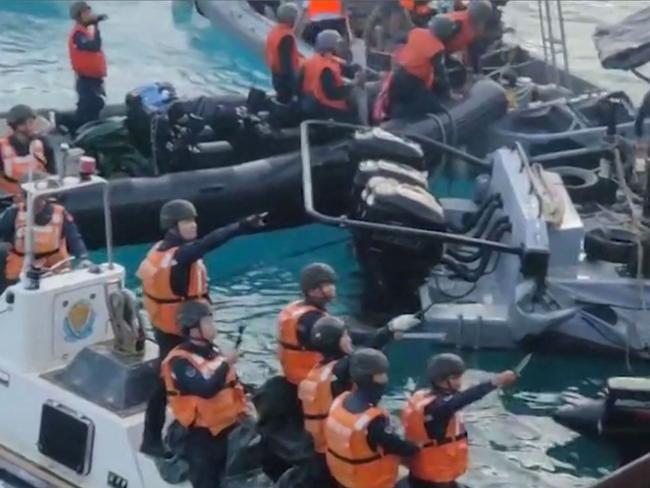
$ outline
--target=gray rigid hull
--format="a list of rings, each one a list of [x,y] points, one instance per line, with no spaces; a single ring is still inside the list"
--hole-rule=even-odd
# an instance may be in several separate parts
[[[547,250],[550,255],[542,300],[530,300],[540,291],[534,282],[523,279],[520,272],[521,262],[518,256],[502,254],[493,256],[487,272],[474,284],[443,276],[441,266],[435,269],[429,281],[420,290],[421,305],[425,308],[434,303],[426,312],[423,327],[409,336],[467,348],[514,348],[530,343],[540,346],[552,342],[554,348],[565,346],[572,350],[597,350],[603,352],[623,352],[628,349],[635,356],[650,358],[650,326],[647,321],[648,313],[643,310],[641,293],[650,304],[650,280],[639,281],[622,274],[619,265],[598,261],[587,261],[582,252],[582,244],[586,225],[578,214],[560,180],[554,173],[546,173],[564,209],[562,220],[555,225],[546,224],[538,197],[532,192],[529,177],[516,150],[502,149],[495,153],[490,191],[500,193],[503,201],[502,213],[493,218],[507,215],[512,225],[509,244],[542,251]],[[468,210],[466,202],[442,199],[449,219]]]

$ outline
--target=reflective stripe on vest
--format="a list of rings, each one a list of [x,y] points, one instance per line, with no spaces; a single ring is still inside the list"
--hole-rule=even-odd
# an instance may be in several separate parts
[[[93,39],[96,35],[94,26],[90,27],[86,27],[80,24],[76,23],[69,34],[68,43],[69,58],[73,69],[77,75],[92,78],[104,78],[107,73],[106,59],[102,50],[95,52],[79,50],[74,43],[74,37],[77,32],[82,32],[88,39]]]
[[[321,81],[321,75],[325,69],[330,69],[334,75],[336,85],[342,87],[344,83],[343,80],[340,62],[333,55],[324,55],[316,53],[303,64],[304,76],[302,90],[303,94],[313,96],[321,105],[338,110],[346,110],[348,107],[346,100],[332,100],[326,97]]]
[[[347,488],[393,488],[397,480],[399,460],[395,455],[385,455],[370,448],[367,439],[367,427],[375,418],[389,415],[382,409],[373,406],[361,414],[353,414],[345,409],[344,402],[350,392],[341,395],[334,400],[325,424],[325,435],[327,446],[326,458],[331,474],[339,483]]]
[[[332,361],[324,365],[317,365],[311,370],[306,379],[301,382],[299,386],[298,393],[299,399],[301,400],[305,422],[305,429],[311,434],[314,441],[315,451],[324,454],[326,451],[326,446],[324,430],[327,417],[333,401],[331,389],[332,382],[334,378],[333,373],[333,369],[338,361]]]
[[[208,360],[199,355],[189,352],[178,346],[170,352],[161,365],[161,375],[164,381],[170,407],[176,419],[185,427],[196,427],[207,428],[215,436],[238,421],[239,417],[246,411],[246,406],[244,390],[238,380],[234,369],[230,366],[226,379],[226,387],[211,398],[207,399],[191,395],[182,395],[176,390],[175,379],[170,363],[176,358],[183,358],[189,361],[199,373],[206,379],[211,378],[214,374],[225,362],[224,358],[219,354],[215,359]]]
[[[446,14],[453,22],[460,22],[461,26],[460,30],[446,45],[447,52],[451,54],[465,50],[473,43],[477,36],[474,28],[471,23],[469,16],[469,11],[465,10],[453,12]]]
[[[8,138],[2,138],[0,141],[0,154],[2,158],[3,165],[0,180],[4,180],[4,182],[0,182],[0,186],[3,190],[13,194],[20,194],[20,189],[19,182],[31,172],[40,172],[42,173],[47,171],[44,147],[41,139],[35,139],[30,142],[28,155],[23,156],[19,156]]]
[[[432,64],[432,59],[437,55],[445,50],[445,47],[439,39],[432,35],[429,29],[421,28],[415,28],[409,32],[407,44],[401,50],[397,56],[398,65],[402,67],[405,71],[423,82],[427,88],[431,88],[435,81],[434,68]]]
[[[454,481],[467,471],[468,453],[467,433],[463,423],[461,414],[457,413],[450,419],[446,429],[445,438],[441,440],[433,440],[428,435],[425,424],[428,419],[425,414],[425,408],[437,398],[430,390],[419,390],[409,399],[401,417],[407,439],[423,446],[420,452],[409,460],[410,475],[420,480],[436,483],[445,483]]]
[[[281,43],[285,37],[289,36],[294,37],[294,45],[291,57],[293,69],[295,73],[299,68],[301,63],[301,58],[297,48],[297,42],[295,42],[295,37],[293,28],[283,24],[278,24],[272,29],[267,38],[266,44],[265,55],[266,61],[272,73],[279,73],[281,70],[281,63],[279,49]]]
[[[305,313],[312,311],[320,311],[317,307],[305,304],[301,300],[290,304],[281,311],[278,320],[278,355],[286,380],[293,384],[298,385],[306,378],[309,373],[322,359],[322,355],[315,351],[311,351],[300,345],[298,337],[298,325],[301,318]]]
[[[328,19],[344,17],[343,6],[341,0],[309,0],[309,3],[307,11],[308,17],[310,21],[318,21]]]
[[[207,270],[201,258],[190,266],[189,281],[186,296],[177,296],[171,288],[171,271],[175,261],[174,257],[178,247],[173,247],[165,251],[158,251],[161,242],[155,244],[141,264],[137,272],[137,276],[143,282],[144,305],[151,318],[153,325],[165,333],[181,335],[181,331],[176,322],[176,312],[182,302],[195,299],[208,299]]]

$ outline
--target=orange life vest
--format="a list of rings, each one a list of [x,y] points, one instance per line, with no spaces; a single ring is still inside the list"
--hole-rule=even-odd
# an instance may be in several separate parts
[[[332,100],[326,97],[321,81],[321,75],[325,69],[329,69],[333,72],[337,86],[343,86],[343,80],[340,60],[332,55],[324,55],[316,53],[303,64],[304,76],[302,90],[303,94],[313,96],[321,105],[339,110],[348,110],[348,105],[346,100]]]
[[[311,434],[314,441],[315,451],[322,454],[326,453],[325,432],[325,421],[333,401],[331,389],[332,381],[334,380],[333,369],[338,361],[332,361],[324,365],[320,364],[316,365],[299,385],[298,396],[301,401],[305,423],[305,429]]]
[[[61,205],[52,204],[52,214],[49,222],[44,225],[33,224],[33,240],[34,266],[38,268],[50,267],[68,258],[67,246],[63,234],[63,227],[66,216],[65,209]],[[27,213],[24,204],[20,204],[16,215],[13,247],[8,254],[5,272],[6,279],[17,280],[22,269],[26,246]]]
[[[182,335],[176,321],[176,313],[182,302],[189,300],[208,299],[207,269],[201,259],[193,263],[190,268],[188,288],[186,297],[175,295],[171,287],[171,272],[174,261],[174,256],[179,247],[173,247],[164,251],[159,250],[160,242],[154,245],[138,268],[137,275],[143,283],[144,306],[150,317],[153,325],[165,333]]]
[[[308,17],[310,21],[319,21],[327,18],[344,17],[344,12],[342,2],[339,0],[310,0],[307,12]]]
[[[272,29],[267,37],[265,55],[267,63],[272,73],[279,73],[281,69],[279,51],[280,44],[285,37],[289,36],[293,37],[295,41],[294,29],[284,24],[278,24]],[[295,73],[298,70],[301,64],[302,60],[297,48],[297,43],[294,42],[294,48],[292,54],[292,66]]]
[[[322,360],[322,355],[318,352],[308,350],[300,344],[298,337],[298,324],[302,316],[306,313],[312,311],[321,310],[316,307],[308,305],[301,301],[297,301],[290,304],[281,311],[278,321],[278,356],[285,378],[291,383],[298,386],[308,375],[311,370]]]
[[[467,433],[460,414],[456,414],[451,418],[447,427],[445,439],[440,442],[430,439],[427,433],[425,425],[425,408],[437,397],[429,390],[418,390],[409,400],[401,415],[406,438],[413,442],[419,443],[423,448],[409,461],[410,475],[417,479],[437,483],[445,483],[454,481],[466,472],[468,463],[468,450]]]
[[[431,60],[438,54],[444,51],[445,47],[441,41],[436,37],[432,35],[428,28],[414,28],[409,33],[407,43],[401,50],[397,56],[397,64],[410,74],[421,80],[425,84],[427,88],[431,88],[435,81],[434,69]]]
[[[460,30],[446,45],[447,52],[451,54],[465,50],[477,39],[477,34],[471,23],[468,10],[464,10],[460,11],[457,11],[447,14],[450,19],[455,22],[460,22],[461,26]]]
[[[79,76],[94,78],[104,78],[107,73],[107,65],[105,56],[102,50],[96,52],[84,51],[77,48],[74,42],[74,36],[79,32],[92,39],[96,34],[94,25],[92,28],[84,26],[76,22],[69,35],[68,42],[68,47],[70,62],[75,73]]]
[[[326,460],[332,475],[339,483],[347,488],[393,488],[397,480],[400,459],[393,455],[386,455],[370,448],[367,439],[367,427],[371,421],[380,416],[389,416],[386,411],[377,407],[372,407],[362,413],[356,414],[351,413],[345,408],[343,403],[350,393],[346,392],[335,399],[328,416],[325,427],[325,435],[327,447]]]
[[[170,407],[177,421],[185,427],[199,427],[209,429],[214,436],[236,423],[241,415],[245,413],[246,409],[245,393],[237,378],[234,368],[230,367],[226,378],[227,386],[211,398],[207,399],[197,396],[180,394],[176,388],[171,366],[172,361],[177,358],[183,358],[189,361],[203,377],[210,378],[214,373],[225,361],[220,354],[214,359],[208,360],[199,355],[186,351],[182,345],[173,349],[164,360],[161,366],[161,375],[164,381]]]
[[[35,139],[30,142],[28,155],[22,156],[18,156],[17,152],[11,143],[9,137],[0,139],[0,153],[3,164],[2,171],[0,174],[0,189],[10,194],[17,195],[21,194],[20,183],[21,179],[31,172],[47,173],[45,153],[43,144],[40,139]]]

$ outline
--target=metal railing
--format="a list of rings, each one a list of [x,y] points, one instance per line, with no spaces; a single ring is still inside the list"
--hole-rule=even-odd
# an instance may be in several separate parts
[[[539,20],[543,54],[546,65],[552,69],[552,74],[547,70],[548,81],[553,83],[560,84],[561,78],[561,73],[565,76],[564,85],[571,90],[570,66],[562,3],[561,0],[538,0],[538,14]],[[560,67],[560,59],[561,57],[563,66]]]

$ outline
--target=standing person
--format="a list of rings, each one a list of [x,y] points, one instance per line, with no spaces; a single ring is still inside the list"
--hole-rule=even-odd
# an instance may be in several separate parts
[[[378,406],[387,386],[389,364],[385,354],[373,349],[358,349],[350,357],[350,373],[354,386],[352,392],[346,392],[335,399],[325,424],[325,436],[327,448],[326,458],[331,474],[343,488],[394,488],[397,481],[400,458],[409,458],[417,454],[419,450],[418,445],[395,434],[390,427],[390,418],[388,412]]]
[[[99,26],[100,22],[107,19],[106,15],[97,15],[93,13],[89,4],[84,1],[73,2],[70,8],[70,17],[75,23],[69,35],[68,42],[69,57],[76,79],[76,89],[78,97],[76,116],[76,123],[78,127],[90,121],[97,120],[101,111],[105,104],[104,99],[105,94],[104,79],[107,74],[107,67],[106,58],[102,48],[102,40]]]
[[[161,374],[174,418],[187,429],[185,456],[189,466],[189,478],[193,488],[212,488],[220,486],[220,480],[226,465],[228,449],[228,435],[247,414],[247,404],[243,387],[239,381],[234,366],[237,360],[237,354],[223,354],[213,342],[217,334],[208,303],[197,301],[187,301],[178,308],[177,322],[183,333],[183,342],[168,353],[161,366]]]
[[[11,195],[19,196],[21,192],[20,182],[31,173],[55,173],[54,153],[51,147],[44,138],[37,136],[36,114],[28,105],[16,105],[9,110],[7,117],[7,123],[11,130],[10,136],[0,138],[0,190]]]
[[[294,3],[284,3],[278,8],[277,13],[278,24],[271,30],[267,38],[265,55],[267,63],[271,71],[273,86],[276,92],[278,103],[288,104],[296,93],[298,73],[303,59],[298,50],[296,37],[294,33],[294,29],[298,14],[298,9]]]
[[[209,252],[221,246],[234,237],[262,228],[265,224],[261,215],[254,215],[235,223],[213,231],[202,238],[197,238],[196,210],[193,204],[186,200],[173,200],[162,206],[160,214],[160,225],[165,234],[163,240],[155,244],[139,267],[137,275],[143,282],[144,305],[152,321],[160,359],[164,359],[171,350],[183,341],[183,337],[177,319],[178,308],[187,300],[209,300],[208,279],[207,271],[202,258]],[[164,386],[161,382],[150,398],[145,415],[145,426],[141,451],[152,456],[163,456],[162,430],[165,420],[166,397]]]
[[[463,10],[454,11],[447,14],[454,24],[454,35],[444,42],[448,54],[462,53],[466,66],[472,68],[473,72],[478,72],[482,45],[481,41],[486,32],[486,28],[493,15],[493,8],[492,3],[488,0],[473,0],[468,5],[467,9]]]
[[[440,14],[432,19],[428,28],[415,28],[409,32],[407,43],[396,57],[396,63],[388,92],[390,117],[394,118],[415,117],[440,111],[440,103],[439,98],[448,96],[450,91],[445,65],[445,47],[444,42],[453,35],[453,24],[447,16]]]
[[[466,472],[468,463],[468,444],[467,433],[459,411],[482,398],[497,388],[508,386],[514,383],[518,376],[512,371],[503,371],[490,380],[460,392],[462,376],[465,371],[465,364],[458,355],[445,353],[434,356],[429,362],[428,373],[429,387],[418,391],[411,397],[402,413],[402,421],[407,439],[423,447],[409,462],[410,473],[409,478],[411,488],[455,488],[459,486],[455,481]]]

